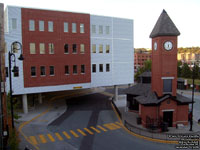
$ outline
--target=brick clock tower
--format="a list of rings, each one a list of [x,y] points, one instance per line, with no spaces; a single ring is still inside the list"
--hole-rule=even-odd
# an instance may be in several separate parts
[[[150,35],[150,38],[152,38],[152,84],[151,82],[152,91],[156,92],[157,96],[160,97],[164,95],[165,94],[171,94],[172,96],[176,96],[177,82],[177,38],[180,34],[180,33],[173,22],[172,21],[165,10],[164,9],[162,13],[161,14]]]

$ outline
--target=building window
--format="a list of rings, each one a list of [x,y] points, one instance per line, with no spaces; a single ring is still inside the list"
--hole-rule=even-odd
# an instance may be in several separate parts
[[[99,72],[103,72],[103,64],[99,64]]]
[[[45,70],[45,66],[41,66],[40,69],[40,74],[41,76],[45,76],[46,74]]]
[[[85,45],[84,44],[80,44],[80,53],[83,54],[85,53]]]
[[[106,45],[106,53],[109,53],[110,51],[110,45]]]
[[[80,33],[84,33],[84,24],[80,24]]]
[[[65,44],[64,47],[64,53],[67,54],[69,53],[68,48],[68,44]]]
[[[99,53],[103,53],[103,45],[101,43],[99,46]]]
[[[81,65],[81,73],[84,74],[85,72],[85,65]]]
[[[72,45],[73,49],[73,53],[77,53],[77,48],[76,44],[74,44]]]
[[[39,31],[44,31],[44,21],[39,21]]]
[[[92,72],[95,73],[96,71],[96,64],[92,64]]]
[[[33,20],[29,20],[29,31],[35,31],[35,21]]]
[[[73,74],[77,74],[77,65],[73,65]]]
[[[103,26],[101,25],[99,25],[99,34],[103,34]]]
[[[163,79],[163,92],[166,93],[172,92],[172,79]]]
[[[106,34],[110,34],[110,27],[108,26],[106,26]]]
[[[40,54],[45,54],[45,44],[44,43],[40,43]]]
[[[68,22],[64,22],[64,32],[68,32]]]
[[[96,33],[96,25],[92,25],[92,33]]]
[[[96,44],[92,44],[92,53],[96,53]]]
[[[77,32],[76,29],[76,23],[72,23],[72,33],[76,33]]]
[[[67,64],[65,67],[65,74],[68,75],[69,75],[69,66]]]
[[[8,77],[8,67],[5,67],[6,73],[6,77]]]
[[[49,70],[50,68],[49,72],[50,70],[50,75],[53,76],[55,72],[54,71],[54,66],[50,66]]]
[[[49,32],[53,32],[53,21],[48,21],[48,30]]]
[[[36,76],[36,68],[37,67],[33,66],[31,68],[31,76],[34,77]]]
[[[35,43],[30,43],[30,54],[36,54]]]
[[[12,28],[13,30],[17,29],[17,19],[16,18],[12,18]]]
[[[106,64],[106,72],[109,72],[110,70],[110,64]]]
[[[49,54],[54,54],[54,44],[53,43],[49,43]]]
[[[14,73],[14,77],[19,77],[19,67],[15,66],[16,67],[16,71]]]

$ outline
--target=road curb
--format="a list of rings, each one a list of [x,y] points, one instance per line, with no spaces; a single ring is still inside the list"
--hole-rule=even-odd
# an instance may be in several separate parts
[[[111,104],[112,108],[121,124],[122,128],[130,134],[136,137],[144,139],[150,141],[159,143],[172,144],[178,144],[178,141],[164,140],[152,138],[143,136],[135,133],[127,129],[124,125],[115,108],[111,102]]]

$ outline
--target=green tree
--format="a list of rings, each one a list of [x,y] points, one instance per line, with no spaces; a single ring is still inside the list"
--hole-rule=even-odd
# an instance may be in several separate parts
[[[192,74],[192,73],[187,63],[184,63],[181,71],[181,76],[185,78],[191,78]]]
[[[195,64],[193,68],[194,74],[194,78],[196,79],[200,79],[200,70],[199,66]]]
[[[148,60],[144,62],[144,67],[139,68],[139,69],[135,75],[135,79],[138,81],[139,80],[139,76],[144,72],[147,71],[151,71],[152,61],[150,60]]]

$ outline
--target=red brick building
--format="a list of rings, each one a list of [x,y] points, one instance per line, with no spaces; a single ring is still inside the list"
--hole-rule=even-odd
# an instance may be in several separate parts
[[[177,85],[177,37],[180,33],[164,9],[149,37],[152,38],[152,69],[151,74],[146,72],[140,78],[146,78],[151,76],[151,80],[140,80],[143,81],[151,81],[151,83],[143,82],[136,85],[127,89],[127,102],[129,109],[137,111],[140,117],[142,122],[141,122],[144,127],[155,127],[159,128],[162,124],[166,123],[170,127],[175,127],[179,124],[187,125],[188,121],[189,103],[191,103],[191,100],[183,96],[176,93]]]
[[[134,58],[134,70],[135,74],[138,70],[138,69],[144,66],[144,62],[148,60],[151,60],[151,52],[150,51],[136,50],[135,49]]]

